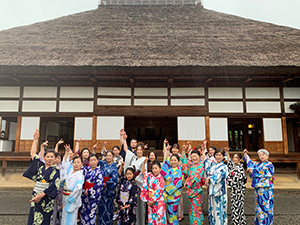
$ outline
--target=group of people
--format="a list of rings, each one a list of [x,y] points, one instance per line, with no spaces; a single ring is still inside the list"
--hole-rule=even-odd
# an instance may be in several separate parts
[[[102,225],[111,225],[116,217],[118,225],[143,225],[147,222],[151,225],[177,224],[183,219],[182,188],[186,189],[189,207],[189,218],[190,224],[204,224],[203,203],[203,186],[207,186],[208,194],[208,212],[210,225],[227,224],[227,186],[231,194],[231,215],[233,224],[246,224],[244,209],[245,184],[247,179],[241,159],[247,164],[247,170],[252,178],[252,186],[255,190],[255,224],[273,224],[274,186],[274,165],[268,161],[269,152],[263,148],[258,151],[260,162],[252,162],[245,148],[243,154],[237,153],[233,154],[231,159],[229,147],[216,149],[213,145],[206,150],[207,141],[205,139],[202,145],[192,147],[191,141],[183,145],[180,152],[178,144],[169,145],[167,140],[164,141],[163,162],[159,161],[154,150],[144,157],[145,144],[132,138],[129,148],[127,144],[127,135],[123,128],[120,132],[121,148],[114,146],[111,150],[107,150],[105,142],[102,147],[102,159],[98,158],[96,151],[98,144],[94,145],[92,151],[87,148],[80,149],[80,139],[76,140],[75,150],[71,150],[70,145],[65,145],[65,153],[63,157],[58,151],[58,146],[63,143],[63,139],[59,141],[54,150],[50,149],[45,150],[46,142],[42,143],[39,155],[37,155],[39,133],[36,129],[31,150],[31,164],[24,176],[34,181],[35,185],[32,195],[28,224],[51,224],[74,225],[78,223],[85,225],[94,224]]]

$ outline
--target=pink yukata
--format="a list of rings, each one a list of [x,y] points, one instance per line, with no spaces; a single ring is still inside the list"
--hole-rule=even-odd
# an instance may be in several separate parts
[[[166,217],[166,211],[164,197],[163,193],[165,184],[164,179],[161,175],[155,176],[154,174],[145,172],[143,181],[143,185],[140,196],[141,200],[148,202],[155,201],[155,203],[152,207],[148,205],[148,224],[151,225],[166,225],[167,222]]]

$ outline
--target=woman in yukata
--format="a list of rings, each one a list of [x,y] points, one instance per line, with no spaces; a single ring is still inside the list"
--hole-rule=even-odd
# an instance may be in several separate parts
[[[54,225],[59,224],[59,223],[61,216],[61,209],[59,209],[60,206],[62,201],[63,181],[60,185],[57,195],[56,199],[55,197],[53,213],[52,225]],[[60,139],[56,144],[54,149],[55,153],[55,159],[53,164],[56,165],[59,170],[61,169],[62,156],[61,153],[58,152],[59,145],[63,144],[64,143],[63,139]],[[44,157],[45,147],[48,146],[48,141],[45,141],[45,142],[41,144],[39,155],[41,161],[45,162]]]
[[[83,174],[85,178],[84,186],[82,196],[82,204],[80,217],[81,223],[83,225],[92,225],[96,224],[96,212],[101,195],[101,193],[103,186],[103,176],[99,166],[97,166],[98,162],[98,156],[95,154],[90,154],[88,160],[89,158],[89,165],[91,165],[87,167],[83,167]]]
[[[169,146],[167,139],[165,139],[164,142],[164,162],[167,159],[169,161],[172,154],[177,154],[180,158],[181,156],[181,155],[179,151],[179,147],[177,143],[173,144],[171,148],[171,146]],[[181,221],[184,219],[183,210],[183,198],[180,198],[178,209],[178,220]],[[182,167],[182,163],[180,159],[179,164],[179,166]]]
[[[37,129],[33,136],[34,138],[32,145],[30,154],[32,159],[30,167],[26,171],[23,176],[28,178],[32,180],[36,183],[32,194],[31,205],[27,224],[30,225],[34,224],[39,225],[48,225],[52,223],[54,201],[57,195],[58,190],[60,181],[59,176],[59,171],[55,165],[53,165],[55,157],[54,154],[54,150],[46,150],[44,155],[45,163],[40,160],[38,155],[36,154],[36,150],[38,145],[39,133]]]
[[[228,225],[227,214],[227,196],[226,181],[228,174],[227,166],[223,162],[225,154],[224,150],[219,148],[215,151],[214,156],[217,162],[213,162],[207,158],[204,160],[205,168],[208,168],[206,181],[205,185],[209,188],[209,194],[208,198],[209,202],[208,206],[209,220],[210,225]],[[203,159],[205,156],[205,152],[202,153]]]
[[[116,193],[116,188],[118,181],[118,171],[116,163],[113,162],[113,155],[114,157],[112,150],[108,150],[105,156],[105,161],[99,160],[98,165],[99,165],[101,170],[102,170],[104,183],[102,192],[100,200],[98,204],[98,224],[105,225],[112,225],[113,223],[113,217],[114,201]]]
[[[227,165],[228,169],[228,174],[227,185],[231,192],[231,212],[232,224],[237,225],[246,225],[246,219],[244,211],[244,198],[246,186],[245,185],[247,181],[247,179],[243,166],[241,162],[242,156],[242,154],[238,153],[234,154],[232,159],[231,160],[230,155],[229,149],[228,147],[224,149],[228,156],[228,161]]]
[[[162,167],[161,174],[164,177],[165,181],[164,195],[166,206],[167,223],[171,225],[175,225],[179,224],[178,215],[178,206],[180,201],[181,195],[182,181],[183,179],[181,166],[180,168],[179,163],[180,159],[178,155],[179,154],[172,154],[169,162],[168,157],[165,161]]]
[[[138,190],[137,208],[136,211],[137,219],[136,224],[145,224],[145,216],[146,206],[145,202],[142,201],[140,197],[140,193],[142,188],[143,180],[143,176],[141,172],[142,167],[143,163],[146,158],[144,156],[143,158],[144,148],[144,144],[140,142],[137,144],[136,149],[136,155],[128,149],[127,143],[126,140],[127,136],[125,132],[123,133],[124,151],[126,152],[124,168],[126,172],[126,170],[128,166],[135,166],[136,171],[135,174],[135,181],[139,189]]]
[[[274,196],[274,167],[272,163],[268,161],[269,157],[269,153],[266,149],[262,149],[258,150],[258,154],[261,162],[253,162],[250,158],[246,149],[245,148],[243,160],[247,163],[247,170],[250,174],[251,179],[252,177],[252,182],[251,186],[255,189],[255,215],[256,215],[254,223],[257,225],[268,225],[273,224],[273,218]]]
[[[136,209],[137,205],[138,187],[135,182],[134,180],[135,176],[135,168],[133,167],[128,166],[125,172],[125,176],[121,176],[123,170],[124,163],[120,166],[119,171],[120,178],[119,180],[117,196],[116,200],[119,205],[118,224],[119,225],[135,225],[136,223]]]
[[[189,203],[189,218],[190,224],[198,224],[196,225],[204,224],[203,203],[203,198],[202,193],[203,193],[201,180],[202,180],[204,172],[204,166],[201,160],[201,153],[197,150],[192,150],[190,153],[191,163],[187,160],[185,153],[185,146],[182,146],[181,160],[183,164],[182,172],[188,176],[184,185],[187,190],[187,196]]]
[[[165,184],[164,179],[160,173],[161,171],[161,164],[157,159],[152,162],[152,172],[147,172],[145,168],[148,161],[148,159],[145,159],[142,169],[143,179],[143,185],[140,196],[143,201],[148,203],[148,225],[164,225],[167,223],[166,218],[166,211],[164,197],[163,193]]]
[[[61,181],[65,181],[64,183],[63,198],[62,203],[63,207],[62,210],[62,214],[61,225],[70,225],[77,224],[77,217],[79,208],[82,204],[81,197],[84,180],[84,177],[81,169],[82,165],[82,158],[75,156],[70,162],[70,157],[73,157],[73,154],[70,148],[66,148],[65,156],[62,163],[61,174]]]

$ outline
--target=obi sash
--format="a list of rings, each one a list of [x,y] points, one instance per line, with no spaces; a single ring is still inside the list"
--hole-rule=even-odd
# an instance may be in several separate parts
[[[45,190],[50,186],[50,183],[46,183],[38,181],[37,181],[35,185],[33,190],[38,193],[41,193]]]
[[[85,181],[84,186],[84,190],[87,190],[92,188],[92,187],[96,184]]]
[[[103,177],[103,183],[105,183],[112,177]]]
[[[72,192],[71,190],[67,188],[66,183],[65,181],[63,192],[61,192],[65,195],[69,196]]]

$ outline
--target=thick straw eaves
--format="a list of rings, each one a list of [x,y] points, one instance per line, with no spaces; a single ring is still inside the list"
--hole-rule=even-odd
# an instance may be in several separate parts
[[[277,66],[300,66],[300,30],[268,23],[256,21],[205,9],[200,5],[187,5],[185,6],[100,6],[96,9],[26,26],[18,27],[0,32],[0,66],[122,66],[144,67],[163,66],[256,66],[260,67]]]

